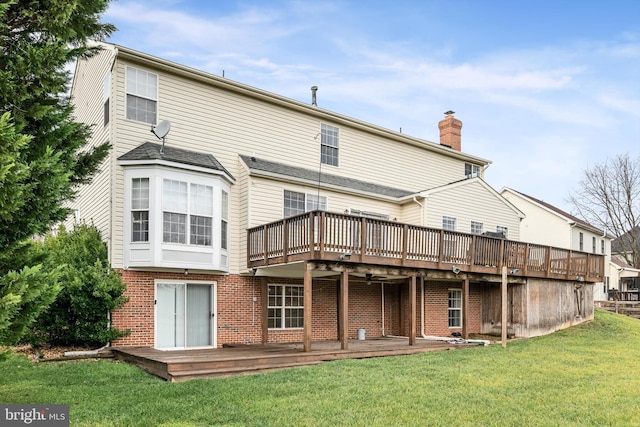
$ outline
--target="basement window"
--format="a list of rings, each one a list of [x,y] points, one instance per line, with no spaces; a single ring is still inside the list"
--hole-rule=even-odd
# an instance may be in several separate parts
[[[304,287],[297,285],[268,285],[268,329],[295,329],[304,327]]]
[[[461,289],[449,289],[448,294],[448,328],[460,328],[462,325],[462,293]]]

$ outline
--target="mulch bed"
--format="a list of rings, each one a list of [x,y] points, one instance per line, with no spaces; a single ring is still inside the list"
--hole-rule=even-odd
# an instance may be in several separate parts
[[[47,344],[37,347],[28,344],[26,345],[4,347],[0,347],[0,352],[6,350],[11,350],[16,353],[24,355],[35,362],[51,360],[64,360],[65,358],[64,353],[71,351],[83,351],[92,350],[91,348],[72,346],[52,346]]]

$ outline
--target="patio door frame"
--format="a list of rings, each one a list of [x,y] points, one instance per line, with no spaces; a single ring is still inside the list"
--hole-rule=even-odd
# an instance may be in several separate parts
[[[181,280],[170,280],[154,279],[154,348],[162,350],[179,350],[205,348],[217,348],[217,281]],[[183,324],[184,322],[185,346],[177,347],[158,347],[158,336],[159,332],[158,321],[158,284],[185,285],[184,291],[185,295],[184,302],[185,306]],[[204,346],[188,346],[186,340],[188,326],[187,321],[187,289],[189,285],[205,286],[209,286],[211,290],[210,309],[209,315],[210,329],[210,345]]]

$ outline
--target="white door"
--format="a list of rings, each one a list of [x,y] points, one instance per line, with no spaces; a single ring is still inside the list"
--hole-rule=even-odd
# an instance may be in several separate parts
[[[170,349],[175,348],[184,348],[216,346],[215,310],[215,285],[209,284],[185,283],[157,283],[156,290],[156,348]]]

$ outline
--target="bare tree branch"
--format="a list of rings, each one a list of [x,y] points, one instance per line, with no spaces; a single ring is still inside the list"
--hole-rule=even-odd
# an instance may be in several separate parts
[[[585,170],[584,175],[575,194],[570,196],[569,201],[573,206],[577,215],[593,225],[603,229],[614,237],[618,253],[624,257],[628,263],[636,268],[640,268],[640,156],[633,161],[628,154],[621,155]]]

